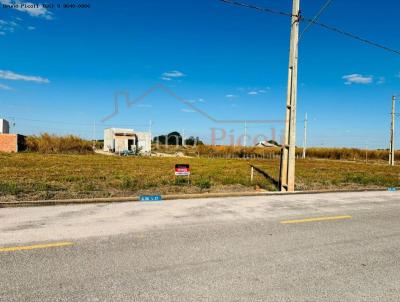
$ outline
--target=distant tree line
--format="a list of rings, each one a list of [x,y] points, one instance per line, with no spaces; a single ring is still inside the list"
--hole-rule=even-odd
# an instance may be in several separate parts
[[[183,139],[182,135],[178,132],[175,131],[168,134],[158,136],[153,138],[153,143],[164,145],[177,146],[182,146],[183,144]],[[203,144],[199,137],[190,136],[190,137],[184,140],[184,144],[188,146],[204,145]]]

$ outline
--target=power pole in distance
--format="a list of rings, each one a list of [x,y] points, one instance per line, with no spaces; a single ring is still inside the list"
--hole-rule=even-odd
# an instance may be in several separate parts
[[[94,119],[93,124],[93,149],[97,148],[96,147],[96,122]]]
[[[247,147],[247,121],[245,121],[244,128],[244,147]]]
[[[152,120],[149,120],[149,131],[148,129],[150,140],[150,148],[151,146],[153,141],[152,134]]]
[[[393,96],[392,99],[392,103],[391,120],[391,124],[390,141],[389,160],[389,164],[390,166],[394,166],[395,164],[395,144],[394,140],[395,132],[395,106],[396,96]]]
[[[283,145],[280,169],[280,177],[279,181],[280,185],[280,190],[286,192],[293,192],[295,188],[295,164],[296,132],[296,109],[297,93],[298,49],[299,33],[300,11],[300,0],[293,0],[293,9],[291,21],[290,53],[289,58],[289,64],[288,85],[286,109],[285,128],[284,144]]]
[[[308,121],[307,112],[305,115],[304,126],[304,130],[303,143],[303,147],[302,158],[305,159],[306,157],[307,140],[307,127]]]

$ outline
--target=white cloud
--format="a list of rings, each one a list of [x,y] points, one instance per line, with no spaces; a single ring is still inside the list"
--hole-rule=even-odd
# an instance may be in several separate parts
[[[41,76],[30,76],[18,74],[11,71],[8,71],[0,70],[0,77],[1,79],[12,80],[18,80],[34,82],[39,83],[50,83],[50,81],[48,79],[40,77]]]
[[[178,71],[174,70],[176,71],[166,72],[164,73],[163,76],[175,78],[184,77],[185,75],[185,74],[179,71]]]
[[[14,21],[10,21],[0,20],[0,35],[6,35],[8,33],[12,33],[14,32],[16,27],[18,27],[18,24]]]
[[[386,82],[386,78],[384,77],[379,77],[378,82],[377,80],[377,84],[381,84],[380,85],[385,83]]]
[[[225,97],[230,99],[235,98],[237,98],[237,96],[232,94],[227,94]]]
[[[356,84],[369,84],[373,83],[373,76],[364,76],[360,74],[349,74],[351,75],[346,75],[341,78],[345,80],[345,84],[347,85]]]
[[[27,29],[30,30],[34,30],[37,29],[33,26],[28,26]]]
[[[264,87],[256,87],[252,86],[254,87],[245,87],[247,88],[241,87],[237,88],[238,91],[245,92],[249,95],[255,95],[267,93],[267,92],[272,89],[268,86]]]
[[[192,104],[199,103],[205,103],[205,100],[202,98],[198,98],[200,99],[190,99],[184,100],[187,102]]]
[[[163,73],[161,79],[168,81],[172,81],[170,80],[175,79],[181,78],[186,76],[183,72],[175,70],[174,71],[166,72]]]
[[[142,108],[151,108],[154,107],[150,104],[138,104],[137,107]]]
[[[193,113],[196,111],[189,109],[184,108],[180,110],[183,112],[188,113]]]
[[[40,17],[49,20],[53,19],[53,15],[50,11],[45,8],[40,4],[36,4],[29,2],[22,2],[18,0],[0,0],[0,4],[12,5],[12,8],[19,11],[26,13],[33,17]]]
[[[258,93],[267,93],[268,90],[272,90],[271,89],[270,87],[266,87],[265,89],[260,89],[259,88]]]
[[[4,84],[1,84],[0,82],[0,89],[3,90],[12,90],[12,88]]]

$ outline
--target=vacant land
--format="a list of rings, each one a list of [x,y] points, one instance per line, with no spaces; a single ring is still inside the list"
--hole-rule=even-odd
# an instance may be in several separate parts
[[[47,155],[32,153],[20,153],[18,154],[0,154],[0,199],[4,201],[90,197],[100,197],[125,196],[143,194],[162,194],[212,192],[245,191],[251,191],[259,188],[272,191],[277,190],[275,182],[278,178],[279,168],[279,163],[278,159],[258,160],[224,159],[189,158],[182,159],[176,158],[113,157],[98,155]],[[297,160],[297,190],[336,189],[383,188],[399,186],[400,182],[400,166],[394,167],[378,164],[353,163],[349,162],[328,160]],[[192,176],[189,183],[186,177],[174,178],[174,167],[175,163],[187,163],[191,165]],[[253,184],[250,180],[250,164],[254,165],[265,173],[256,172]]]

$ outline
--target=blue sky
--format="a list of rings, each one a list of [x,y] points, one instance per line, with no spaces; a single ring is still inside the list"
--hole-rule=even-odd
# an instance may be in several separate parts
[[[96,137],[101,139],[103,129],[112,126],[148,130],[149,120],[153,120],[153,134],[160,134],[175,130],[210,141],[213,127],[218,138],[225,130],[227,138],[217,143],[228,144],[230,134],[237,138],[244,133],[244,124],[217,124],[163,92],[158,90],[130,109],[121,102],[118,115],[104,123],[100,120],[114,111],[114,94],[119,91],[129,91],[132,100],[160,82],[198,108],[220,120],[283,120],[285,106],[290,22],[288,18],[224,4],[217,0],[187,1],[111,1],[85,1],[92,5],[89,9],[0,9],[0,116],[15,122],[14,132],[29,134],[45,132],[64,134],[70,133],[89,138],[93,136],[93,124],[96,120]],[[388,148],[391,94],[400,93],[400,56],[313,26],[301,39],[299,59],[298,145],[302,145],[303,127],[302,119],[307,111],[309,118],[309,146],[350,146],[376,148]],[[334,0],[319,20],[396,49],[400,49],[397,13],[400,9],[400,2],[391,0],[363,1]],[[284,126],[280,123],[265,124],[248,124],[248,133],[253,137],[261,134],[271,138],[275,128],[277,140]],[[245,0],[251,3],[288,12],[292,9],[290,0]],[[313,17],[326,0],[305,1],[301,4],[303,16]],[[0,0],[0,3],[13,3],[13,0]]]

